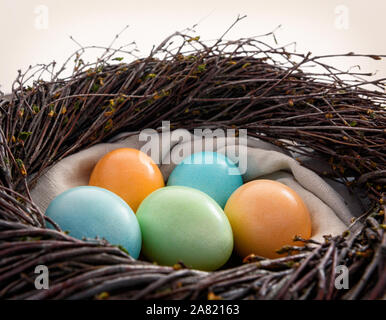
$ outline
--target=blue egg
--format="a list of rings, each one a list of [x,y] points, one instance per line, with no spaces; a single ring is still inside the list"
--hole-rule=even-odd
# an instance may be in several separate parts
[[[243,181],[239,170],[235,163],[223,154],[212,152],[199,152],[191,155],[182,160],[170,174],[167,185],[170,186],[185,186],[195,188],[204,192],[211,197],[223,208],[232,193],[243,184]]]
[[[113,245],[119,245],[126,249],[133,258],[137,259],[141,249],[142,240],[141,233],[138,221],[133,211],[125,201],[115,194],[105,189],[92,186],[83,186],[70,189],[60,194],[51,201],[46,211],[46,215],[59,225],[63,231],[69,231],[69,235],[77,239],[98,237],[103,238]],[[48,224],[49,229],[54,227],[50,224]]]

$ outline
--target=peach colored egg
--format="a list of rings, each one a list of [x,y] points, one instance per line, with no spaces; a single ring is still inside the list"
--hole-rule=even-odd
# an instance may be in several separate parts
[[[100,159],[94,168],[90,177],[89,185],[104,188],[113,192],[122,198],[132,209],[135,212],[144,198],[157,189],[164,187],[164,179],[158,167],[151,158],[144,153],[136,149],[128,148],[120,148],[108,153]]]
[[[228,200],[224,210],[232,227],[234,238],[235,249],[243,258],[251,253],[269,258],[275,258],[281,256],[275,251],[286,245],[301,245],[301,243],[292,241],[296,235],[309,240],[311,233],[311,220],[309,212],[301,198],[294,190],[279,182],[271,180],[255,180],[245,184],[237,189]]]

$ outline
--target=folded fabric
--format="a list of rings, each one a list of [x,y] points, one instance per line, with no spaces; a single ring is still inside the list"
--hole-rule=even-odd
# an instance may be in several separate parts
[[[312,240],[323,241],[323,235],[339,235],[350,225],[352,217],[358,216],[359,206],[353,206],[349,209],[348,203],[355,203],[355,198],[345,193],[346,200],[328,183],[312,171],[304,167],[287,152],[273,145],[255,138],[249,137],[244,141],[240,139],[221,137],[209,137],[194,135],[185,130],[179,129],[170,133],[174,136],[183,136],[189,138],[182,141],[164,140],[158,133],[153,133],[151,138],[159,148],[160,153],[152,153],[148,148],[148,140],[142,141],[143,137],[137,133],[124,133],[117,136],[108,143],[102,143],[76,153],[63,159],[48,169],[46,173],[42,175],[31,192],[32,199],[39,208],[44,212],[53,198],[70,188],[88,184],[90,175],[95,165],[102,156],[115,149],[122,148],[132,148],[139,149],[147,153],[157,163],[166,181],[171,172],[177,164],[169,160],[178,158],[182,150],[187,155],[194,152],[203,151],[215,151],[223,153],[236,162],[242,157],[246,157],[247,165],[243,177],[244,182],[260,178],[276,180],[294,189],[302,198],[310,212],[312,223]]]

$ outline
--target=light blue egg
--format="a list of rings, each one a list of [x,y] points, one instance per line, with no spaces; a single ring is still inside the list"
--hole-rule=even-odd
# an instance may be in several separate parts
[[[51,201],[46,211],[46,215],[59,225],[63,231],[69,231],[69,235],[77,239],[98,237],[106,239],[110,243],[114,245],[119,245],[126,249],[133,258],[137,259],[141,249],[142,240],[141,233],[138,221],[133,211],[125,201],[115,194],[105,189],[92,186],[82,186],[70,189],[60,194]],[[54,227],[50,224],[48,224],[49,229]]]
[[[210,196],[223,208],[232,193],[243,184],[242,177],[238,168],[229,158],[222,154],[214,152],[199,152],[191,155],[182,160],[170,174],[167,184],[169,186],[185,186],[195,188],[204,192]]]

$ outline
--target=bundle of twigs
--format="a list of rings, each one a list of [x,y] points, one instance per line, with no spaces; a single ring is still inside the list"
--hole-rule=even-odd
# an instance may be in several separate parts
[[[13,299],[92,298],[255,299],[333,299],[384,298],[386,284],[385,255],[386,250],[384,197],[386,174],[386,110],[385,79],[367,81],[369,74],[339,70],[325,63],[325,59],[336,56],[311,56],[289,51],[289,47],[271,47],[260,37],[227,41],[222,38],[209,44],[187,34],[177,33],[167,39],[146,58],[136,59],[129,63],[121,61],[125,55],[134,56],[135,49],[106,49],[102,57],[92,64],[83,62],[82,54],[86,48],[81,48],[57,72],[54,64],[34,67],[19,75],[14,83],[12,95],[0,99],[0,297]],[[351,192],[366,191],[368,202],[364,204],[361,227],[334,238],[326,235],[324,244],[306,241],[305,247],[286,247],[287,257],[271,260],[255,256],[246,257],[241,265],[214,272],[204,272],[185,268],[182,263],[173,267],[160,266],[133,259],[120,249],[100,240],[94,242],[77,240],[62,232],[44,228],[47,219],[31,200],[29,191],[47,168],[63,158],[82,149],[109,139],[121,132],[160,127],[162,119],[171,121],[172,128],[244,128],[251,135],[304,155],[326,161],[332,169],[317,173],[347,185]],[[36,265],[45,264],[50,269],[50,289],[36,290],[34,284]],[[349,268],[350,289],[338,289],[335,285],[338,264]],[[347,54],[339,56],[371,58],[379,60],[385,56]],[[75,62],[72,76],[61,77],[71,61]],[[48,73],[51,79],[41,80]]]

